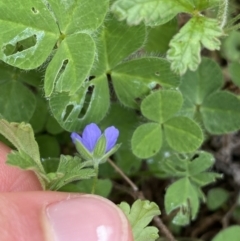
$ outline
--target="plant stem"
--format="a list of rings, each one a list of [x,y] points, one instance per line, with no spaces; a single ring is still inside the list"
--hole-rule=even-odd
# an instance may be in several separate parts
[[[137,195],[133,195],[140,199],[146,199],[142,192],[140,191],[139,190],[139,189],[124,173],[111,159],[108,159],[108,161],[113,168],[114,168],[116,172],[120,174],[125,181],[130,185],[134,192],[135,193],[137,193]],[[157,227],[158,227],[168,240],[169,241],[177,241],[173,235],[167,227],[162,221],[162,219],[158,216],[157,216],[153,219]]]
[[[98,179],[98,175],[99,171],[98,163],[97,165],[95,161],[94,168],[96,174],[93,180],[93,184],[91,194],[94,194],[95,192],[96,187]]]
[[[118,172],[126,182],[130,185],[134,192],[138,192],[139,190],[137,186],[130,180],[118,166],[110,159],[108,159],[109,164],[117,171],[115,172]]]

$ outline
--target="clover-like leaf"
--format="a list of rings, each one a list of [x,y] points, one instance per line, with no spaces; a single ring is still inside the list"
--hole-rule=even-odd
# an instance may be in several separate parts
[[[7,119],[8,121],[17,122],[25,121],[28,122],[32,116],[34,112],[36,105],[36,99],[33,93],[25,86],[21,83],[15,80],[9,80],[0,85],[0,114],[1,114],[3,118]]]
[[[127,217],[129,221],[133,231],[134,241],[144,241],[148,240],[151,241],[155,241],[158,237],[158,232],[157,228],[150,226],[151,227],[146,227],[151,221],[152,220],[154,216],[160,215],[160,211],[158,206],[153,202],[151,202],[144,200],[145,201],[137,199],[133,204],[131,208],[126,202],[122,202],[119,206],[120,208],[124,213]]]
[[[199,148],[203,141],[203,134],[201,129],[197,123],[187,117],[180,116],[178,117],[171,118],[171,119],[164,123],[164,132],[166,136],[166,139],[170,147],[179,152],[192,152]]]
[[[55,117],[61,126],[65,129],[70,131],[74,131],[82,129],[85,125],[92,121],[99,122],[106,114],[110,104],[108,83],[107,82],[107,77],[103,75],[90,81],[85,83],[85,86],[82,86],[74,95],[69,95],[68,92],[56,93],[53,94],[50,99],[50,107]],[[87,91],[91,88],[91,92]]]
[[[160,124],[156,123],[147,123],[138,127],[134,132],[131,140],[131,144],[133,151],[133,152],[137,157],[142,158],[147,158],[156,154],[160,149],[162,145],[162,130]]]
[[[221,42],[220,43],[219,37],[223,36],[222,30],[219,25],[217,20],[204,17],[205,16],[195,16],[190,19],[181,29],[179,33],[174,36],[170,43],[170,48],[167,54],[167,59],[171,62],[171,66],[172,70],[182,75],[189,69],[195,71],[200,63],[201,59],[200,51],[202,46],[210,50],[219,50]]]
[[[0,45],[0,59],[9,64],[24,69],[32,69],[37,67],[45,61],[50,54],[58,38],[59,34],[58,27],[49,9],[45,6],[44,1],[27,0],[20,6],[17,1],[7,2],[0,1],[0,30],[1,34]],[[18,10],[16,15],[16,9]]]
[[[235,225],[231,226],[227,228],[220,231],[212,240],[213,241],[226,241],[224,240],[238,241],[240,238],[240,226],[238,225]]]
[[[180,179],[169,186],[166,193],[164,203],[165,203],[165,207],[167,214],[168,214],[174,210],[179,209],[176,216],[174,217],[173,222],[177,225],[182,225],[182,226],[186,225],[190,222],[191,218],[192,220],[196,218],[197,213],[199,209],[199,199],[198,192],[194,186],[191,183],[187,177]]]
[[[191,118],[198,112],[206,97],[218,90],[222,87],[223,83],[223,75],[221,69],[216,62],[212,60],[207,58],[203,58],[201,63],[196,71],[192,71],[188,70],[182,77],[182,81],[179,88],[183,96],[184,101],[183,106],[179,114],[187,116]]]
[[[200,110],[205,128],[211,133],[216,134],[221,134],[236,131],[240,128],[240,100],[233,94],[229,92],[225,91],[220,91],[214,93],[206,98]]]
[[[172,117],[181,108],[183,99],[181,93],[177,91],[173,90],[161,90],[152,93],[143,100],[141,104],[141,111],[144,116],[150,120],[157,122],[161,124],[163,123]]]

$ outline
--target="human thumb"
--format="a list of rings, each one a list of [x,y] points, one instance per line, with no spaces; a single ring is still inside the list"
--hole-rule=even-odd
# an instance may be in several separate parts
[[[3,241],[133,241],[131,229],[127,219],[121,210],[112,202],[104,198],[95,195],[52,192],[41,191],[41,187],[35,175],[29,171],[23,171],[17,168],[6,165],[6,159],[10,149],[0,142],[0,240]]]

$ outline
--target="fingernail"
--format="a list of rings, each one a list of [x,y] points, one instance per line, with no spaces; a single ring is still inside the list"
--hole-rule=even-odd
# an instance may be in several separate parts
[[[52,232],[54,237],[54,241],[128,241],[129,239],[129,227],[127,219],[118,207],[110,201],[101,197],[93,195],[83,195],[77,198],[73,198],[49,205],[46,210]]]

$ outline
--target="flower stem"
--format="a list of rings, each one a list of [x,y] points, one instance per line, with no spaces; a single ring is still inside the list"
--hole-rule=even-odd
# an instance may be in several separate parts
[[[95,174],[96,174],[93,180],[93,184],[91,193],[94,194],[95,192],[96,187],[98,179],[99,168],[98,163],[95,162],[94,165]]]

